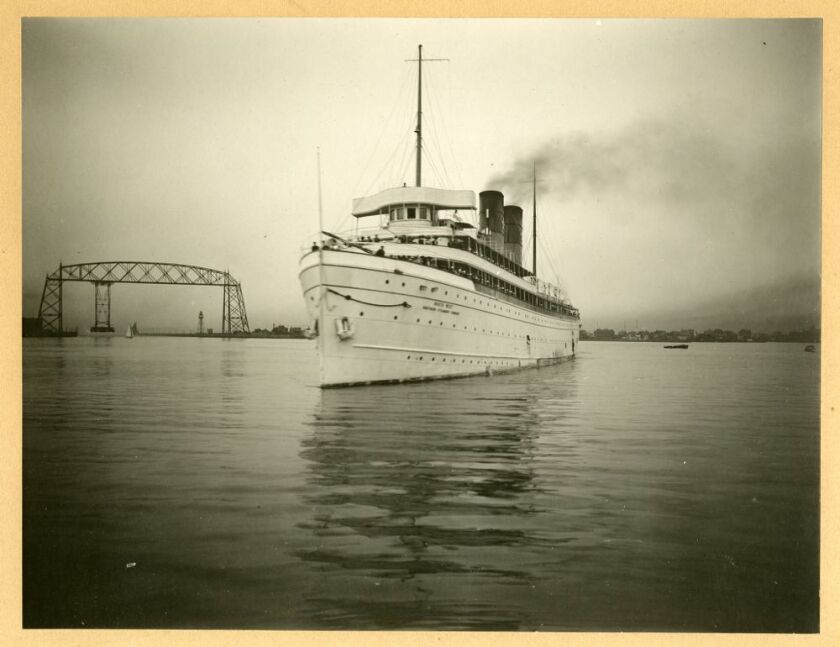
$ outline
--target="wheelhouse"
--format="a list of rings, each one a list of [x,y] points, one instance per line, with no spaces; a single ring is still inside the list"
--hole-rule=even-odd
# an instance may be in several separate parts
[[[394,230],[392,225],[406,224],[410,226],[414,223],[424,226],[446,226],[452,223],[470,226],[462,220],[458,214],[459,210],[474,211],[476,201],[475,192],[467,190],[450,190],[427,187],[410,187],[404,186],[385,190],[372,196],[355,199],[353,203],[353,216],[358,218],[375,215],[386,216],[390,228]]]

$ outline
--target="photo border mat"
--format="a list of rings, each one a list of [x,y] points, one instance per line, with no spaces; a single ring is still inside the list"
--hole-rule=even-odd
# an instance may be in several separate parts
[[[646,646],[670,645],[775,646],[840,645],[838,548],[840,481],[832,468],[838,468],[838,418],[840,406],[837,329],[840,312],[837,247],[838,163],[840,156],[837,128],[840,115],[838,77],[840,30],[840,2],[808,0],[716,1],[657,1],[651,0],[554,2],[542,0],[517,3],[497,1],[446,2],[442,1],[290,0],[203,0],[123,0],[119,1],[51,0],[15,1],[0,2],[0,125],[3,145],[0,149],[0,372],[0,493],[2,522],[0,529],[0,645],[118,645],[135,646],[179,645],[205,647],[237,643],[249,645],[351,645],[355,647],[383,645],[631,645]],[[21,18],[39,16],[64,17],[248,17],[528,18],[819,18],[823,19],[822,262],[822,304],[821,403],[820,632],[816,634],[635,633],[407,631],[171,630],[22,629],[22,344],[21,337],[22,291],[21,224],[22,213]]]

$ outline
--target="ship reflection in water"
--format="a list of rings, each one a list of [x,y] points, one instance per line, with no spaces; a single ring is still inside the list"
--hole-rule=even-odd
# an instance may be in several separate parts
[[[748,347],[728,360],[714,389],[706,376],[720,361],[714,352],[698,354],[690,367],[673,355],[629,347],[620,352],[645,354],[649,364],[609,362],[587,353],[574,362],[494,379],[475,378],[456,382],[324,391],[300,444],[304,469],[297,528],[307,539],[297,545],[295,556],[310,567],[300,610],[310,626],[365,629],[596,630],[771,631],[813,630],[816,625],[818,448],[816,394],[804,353],[783,353],[775,365],[765,361],[763,383]],[[788,385],[795,378],[804,385],[783,409],[774,408],[775,380]]]
[[[472,379],[455,383],[324,391],[312,423],[314,432],[302,442],[302,458],[309,462],[308,494],[303,497],[312,508],[312,518],[305,525],[313,535],[312,547],[298,552],[300,558],[317,565],[329,582],[327,591],[317,591],[308,599],[319,622],[341,626],[410,627],[519,628],[523,617],[511,609],[510,599],[534,580],[539,564],[516,559],[523,549],[544,543],[533,519],[541,514],[534,460],[539,425],[527,376],[516,381]],[[573,397],[574,382],[569,380],[555,398]],[[506,601],[504,606],[494,603],[490,592]],[[550,368],[572,375],[572,367]]]

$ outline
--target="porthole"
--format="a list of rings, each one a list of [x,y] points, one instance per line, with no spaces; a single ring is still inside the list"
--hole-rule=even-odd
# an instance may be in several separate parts
[[[391,283],[390,282],[389,279],[386,279],[385,282],[387,284]]]
[[[364,316],[364,312],[360,312],[359,315],[360,316]]]
[[[432,361],[435,361],[436,358],[434,357],[433,356]]]
[[[432,320],[429,320],[428,323],[431,324],[432,322]]]
[[[395,320],[399,319],[397,318],[399,317],[395,315],[393,318]]]
[[[411,357],[409,354],[407,357],[408,361],[409,359],[410,361]]]

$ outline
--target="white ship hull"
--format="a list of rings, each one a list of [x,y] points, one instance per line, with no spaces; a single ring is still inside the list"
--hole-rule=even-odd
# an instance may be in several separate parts
[[[573,357],[579,340],[579,324],[577,318],[532,309],[503,294],[476,286],[472,280],[445,271],[406,261],[348,250],[325,250],[306,253],[301,260],[300,281],[310,317],[317,322],[322,386],[326,387],[450,378],[515,370],[559,362]]]

